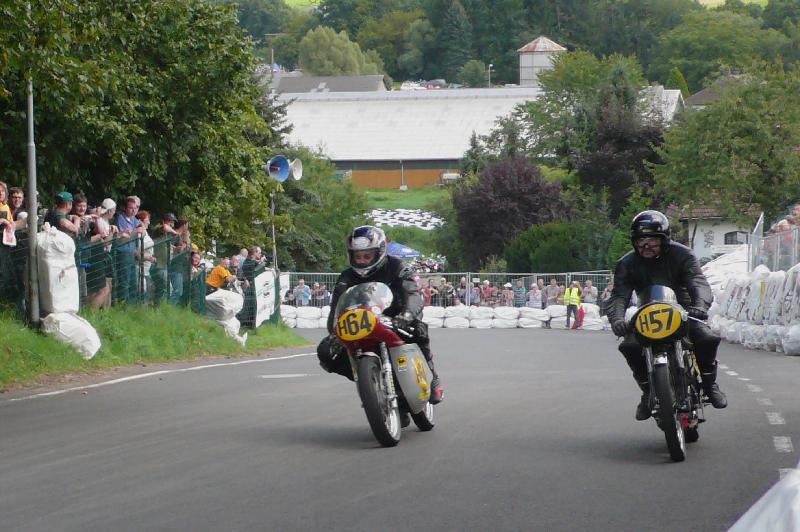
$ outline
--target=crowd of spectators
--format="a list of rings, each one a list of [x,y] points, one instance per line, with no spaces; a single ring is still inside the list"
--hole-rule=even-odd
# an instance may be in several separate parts
[[[111,197],[92,207],[84,194],[63,191],[57,194],[41,220],[72,238],[76,246],[76,262],[79,267],[79,286],[82,302],[93,308],[108,308],[114,303],[192,303],[219,289],[230,289],[244,294],[251,289],[254,276],[265,261],[259,246],[241,250],[238,254],[220,259],[216,266],[204,257],[197,245],[192,243],[189,220],[166,211],[154,225],[150,212],[141,208],[142,202],[138,196],[127,196],[119,204]],[[4,236],[0,249],[0,299],[23,304],[27,251],[21,252],[27,241],[19,231],[27,228],[27,208],[23,189],[0,182],[0,229]]]

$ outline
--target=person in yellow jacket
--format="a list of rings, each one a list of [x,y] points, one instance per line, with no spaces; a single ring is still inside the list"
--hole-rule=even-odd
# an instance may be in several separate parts
[[[580,296],[581,290],[579,282],[577,280],[573,280],[570,286],[566,290],[564,296],[564,301],[567,306],[566,323],[567,329],[570,329],[570,318],[573,313],[574,315],[576,326],[578,323],[578,310],[581,304],[581,300]]]

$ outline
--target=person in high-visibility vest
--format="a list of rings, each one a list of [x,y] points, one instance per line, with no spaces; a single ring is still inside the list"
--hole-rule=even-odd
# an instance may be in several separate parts
[[[564,296],[564,301],[567,306],[566,323],[567,329],[570,329],[570,318],[573,313],[574,315],[576,326],[578,323],[578,309],[581,303],[580,291],[581,292],[579,281],[574,280],[566,290]]]

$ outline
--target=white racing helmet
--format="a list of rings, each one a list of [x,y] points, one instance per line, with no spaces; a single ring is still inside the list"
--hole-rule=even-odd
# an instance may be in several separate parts
[[[351,267],[357,274],[363,277],[368,277],[383,266],[387,259],[387,243],[385,233],[379,228],[372,226],[361,226],[355,228],[347,238],[348,261]],[[367,251],[369,250],[375,250],[375,255],[372,261],[368,264],[357,264],[354,260],[354,253],[357,251]]]

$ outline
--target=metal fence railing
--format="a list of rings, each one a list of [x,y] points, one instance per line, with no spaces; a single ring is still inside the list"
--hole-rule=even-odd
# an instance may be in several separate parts
[[[541,273],[494,273],[458,272],[420,273],[417,277],[417,284],[425,305],[447,307],[455,305],[500,306],[530,306],[529,295],[533,286],[547,286],[553,278],[559,287],[566,287],[574,280],[579,281],[582,289],[589,280],[596,289],[598,302],[603,291],[611,281],[611,272],[606,270],[583,272]],[[329,305],[332,291],[339,273],[307,272],[293,272],[288,274],[289,280],[288,286],[281,286],[281,300],[283,304],[295,306],[312,306],[321,307]]]
[[[786,223],[776,224],[768,234],[763,235],[764,219],[762,214],[755,226],[750,239],[748,250],[748,270],[752,271],[756,266],[763,265],[773,271],[787,271],[800,262],[800,226],[793,225]]]

